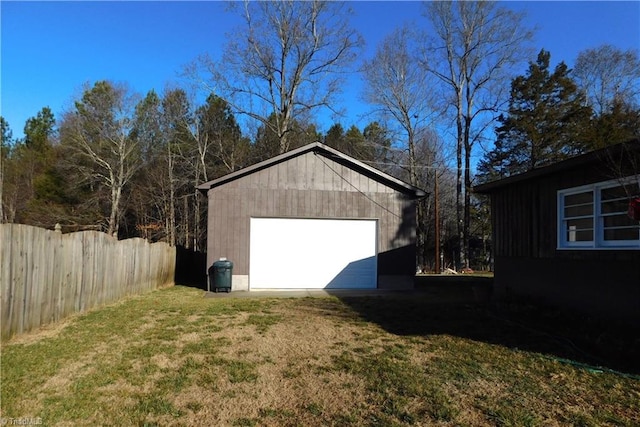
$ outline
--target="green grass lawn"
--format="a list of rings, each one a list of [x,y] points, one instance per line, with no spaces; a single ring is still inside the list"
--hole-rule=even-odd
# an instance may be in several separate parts
[[[14,339],[2,345],[1,368],[1,418],[41,418],[44,425],[228,425],[232,426],[363,425],[387,426],[400,425],[510,426],[565,425],[593,426],[612,425],[640,425],[640,380],[631,375],[577,364],[587,357],[552,334],[543,333],[481,307],[460,303],[437,304],[429,292],[410,296],[280,299],[204,299],[201,291],[176,286],[127,300]]]

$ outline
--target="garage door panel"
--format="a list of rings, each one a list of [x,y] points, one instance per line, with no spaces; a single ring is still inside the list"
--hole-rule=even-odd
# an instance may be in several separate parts
[[[377,222],[373,220],[346,220],[271,218],[251,218],[250,252],[250,288],[255,289],[351,288],[375,288],[377,267],[376,246]]]

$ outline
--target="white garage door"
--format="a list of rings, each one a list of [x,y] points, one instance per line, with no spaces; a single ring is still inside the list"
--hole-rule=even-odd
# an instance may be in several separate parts
[[[373,220],[294,219],[272,218],[252,218],[250,233],[250,289],[368,288],[376,288],[377,271],[376,248],[377,221]]]

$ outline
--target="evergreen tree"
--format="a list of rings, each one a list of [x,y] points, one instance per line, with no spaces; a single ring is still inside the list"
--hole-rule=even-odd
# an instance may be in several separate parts
[[[493,178],[520,173],[559,161],[585,151],[584,130],[588,128],[592,112],[590,107],[586,107],[584,96],[569,75],[570,71],[564,62],[559,63],[551,74],[549,69],[550,53],[542,49],[535,63],[530,63],[527,75],[516,77],[512,82],[508,113],[498,119],[500,126],[496,129],[497,137],[494,149],[485,156],[479,167],[481,179],[486,180]]]
[[[640,110],[633,107],[619,99],[615,99],[611,104],[611,108],[593,119],[590,128],[585,133],[584,141],[588,148],[593,150],[602,148],[607,146],[640,138]]]
[[[375,149],[367,140],[364,135],[357,126],[353,125],[345,131],[341,124],[337,123],[330,127],[323,139],[325,144],[337,150],[358,160],[367,161],[371,161],[375,160]]]
[[[249,150],[249,141],[243,137],[240,127],[228,103],[223,99],[211,93],[204,105],[197,109],[196,113],[199,142],[199,155],[202,160],[202,182],[208,181],[211,175],[217,177],[231,172],[242,167],[246,164]],[[215,161],[206,161],[210,155]],[[213,169],[208,172],[208,168]]]
[[[329,129],[324,137],[324,144],[339,151],[344,152],[347,144],[346,143],[345,132],[343,126],[339,123],[334,123]]]
[[[74,108],[65,115],[61,123],[61,144],[69,149],[71,155],[69,160],[74,162],[82,179],[82,184],[90,186],[99,200],[103,214],[103,228],[109,234],[117,234],[124,207],[123,193],[141,164],[140,152],[136,141],[130,135],[133,127],[134,97],[126,85],[117,85],[108,81],[100,81],[91,86],[86,86],[81,98],[74,102]]]
[[[368,144],[364,135],[357,126],[353,125],[345,132],[345,137],[346,147],[344,152],[358,160],[365,161],[371,161],[375,160],[375,148]]]
[[[373,152],[373,160],[378,162],[378,166],[388,166],[384,163],[391,163],[391,140],[388,129],[382,126],[376,120],[367,125],[363,130],[363,134],[366,144],[370,147]],[[379,167],[380,169],[384,169],[383,167]]]
[[[268,159],[280,154],[280,148],[278,135],[273,131],[272,126],[259,126],[252,148],[252,162],[255,163]],[[323,139],[321,134],[317,130],[315,123],[293,121],[290,127],[288,139],[288,151],[311,143],[320,141]],[[273,115],[268,119],[275,123],[277,118]]]
[[[3,147],[10,145],[13,139],[12,131],[8,122],[3,118],[5,117],[0,116],[0,141]]]
[[[25,138],[24,139],[24,143],[28,148],[42,152],[46,151],[51,146],[50,139],[54,131],[55,119],[50,107],[45,107],[37,113],[36,117],[32,117],[27,120],[24,129]]]
[[[147,166],[151,162],[158,157],[159,153],[162,149],[161,110],[161,99],[154,90],[150,90],[143,99],[136,104],[134,114],[133,125],[131,133],[131,138],[136,141],[140,148],[143,163]]]
[[[56,132],[55,127],[55,118],[49,107],[44,107],[34,117],[30,117],[26,122],[24,128],[24,137],[13,144],[8,171],[7,189],[9,190],[5,197],[5,204],[9,207],[7,219],[11,222],[25,223],[45,227],[51,227],[65,217],[66,204],[70,203],[66,194],[66,176],[58,169],[59,148],[53,144]]]
[[[164,134],[162,130],[162,113],[161,109],[162,101],[155,91],[151,90],[135,107],[131,137],[139,146],[142,164],[140,169],[134,177],[130,194],[130,206],[126,216],[126,223],[135,223],[136,235],[154,241],[164,239],[168,234],[165,225],[163,192],[167,175],[165,158],[166,148],[164,144]]]
[[[273,126],[268,126],[263,124],[258,127],[252,148],[251,159],[251,163],[256,163],[274,157],[280,153],[280,140],[277,133],[273,130]],[[275,124],[277,122],[275,114],[271,114],[268,119],[269,123]]]
[[[5,175],[4,171],[5,169],[6,158],[8,158],[9,150],[13,138],[9,123],[0,115],[0,223],[5,223],[4,197]]]
[[[51,204],[64,204],[68,202],[65,192],[65,179],[57,164],[57,160],[52,141],[55,133],[55,118],[49,107],[45,107],[34,116],[27,120],[24,129],[24,146],[29,153],[34,169],[33,184],[34,200],[29,204],[35,209],[39,208],[44,213],[51,209]],[[57,222],[52,219],[42,225],[51,225],[46,223]]]

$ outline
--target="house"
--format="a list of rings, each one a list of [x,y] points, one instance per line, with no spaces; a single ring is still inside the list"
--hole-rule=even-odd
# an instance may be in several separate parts
[[[207,266],[223,257],[233,262],[232,290],[339,288],[391,288],[412,286],[416,269],[415,254],[415,201],[426,195],[423,191],[320,143],[313,143],[197,186],[208,198]]]
[[[563,308],[575,309],[601,317],[608,317],[640,325],[640,210],[635,211],[640,204],[640,141],[632,141],[576,157],[545,167],[475,187],[474,192],[490,195],[492,216],[494,259],[495,263],[494,293],[499,297],[519,296],[537,300]]]

